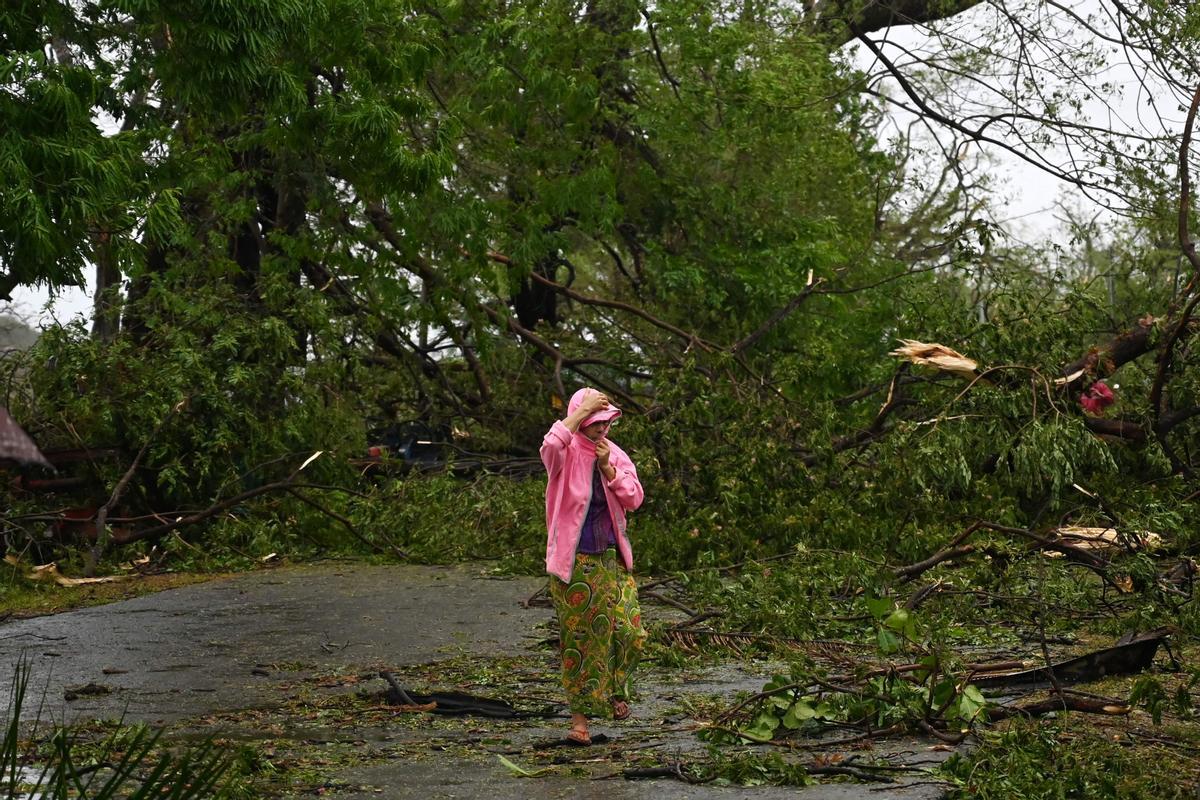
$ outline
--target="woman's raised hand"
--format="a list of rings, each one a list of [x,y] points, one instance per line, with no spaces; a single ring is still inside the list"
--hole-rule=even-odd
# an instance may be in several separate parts
[[[573,433],[578,431],[583,421],[595,414],[610,408],[610,402],[606,395],[596,390],[588,388],[584,393],[577,408],[563,420],[563,424]]]
[[[607,469],[610,463],[611,449],[607,439],[601,439],[595,443],[595,451],[597,459],[600,465],[601,469]]]
[[[589,390],[588,394],[582,399],[580,409],[586,411],[585,417],[606,409],[610,407],[610,402],[606,395],[596,390]]]
[[[595,443],[595,451],[599,467],[605,479],[611,482],[616,476],[616,470],[611,463],[611,447],[609,442],[605,437]]]

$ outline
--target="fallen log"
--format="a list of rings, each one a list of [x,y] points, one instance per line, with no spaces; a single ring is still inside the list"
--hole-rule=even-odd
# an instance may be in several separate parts
[[[1051,697],[1038,701],[1021,705],[1008,705],[989,708],[983,712],[990,723],[1019,716],[1032,717],[1065,710],[1096,714],[1117,716],[1130,714],[1131,706],[1123,701],[1069,692],[1053,693]]]

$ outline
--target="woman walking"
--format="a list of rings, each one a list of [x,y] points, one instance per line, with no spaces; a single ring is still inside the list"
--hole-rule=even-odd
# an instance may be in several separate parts
[[[550,577],[550,591],[559,620],[563,685],[568,697],[572,720],[567,739],[583,746],[591,743],[588,718],[626,719],[630,713],[631,677],[646,636],[641,624],[636,585],[632,575],[632,551],[626,532],[626,512],[639,508],[644,494],[633,462],[607,435],[621,412],[602,392],[584,387],[571,397],[566,418],[555,422],[545,436],[540,453],[547,471],[546,512],[548,535],[546,567]]]

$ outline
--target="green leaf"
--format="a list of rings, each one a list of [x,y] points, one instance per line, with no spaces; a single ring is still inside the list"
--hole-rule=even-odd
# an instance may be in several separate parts
[[[748,740],[762,743],[766,743],[771,741],[773,737],[773,730],[756,724],[739,730],[739,735]]]
[[[793,703],[784,716],[782,720],[783,726],[791,730],[794,730],[800,727],[803,723],[812,719],[817,716],[817,711],[807,702],[802,700]]]
[[[931,698],[932,705],[936,708],[947,707],[951,702],[957,690],[955,682],[951,678],[940,682],[933,688]]]
[[[502,755],[497,755],[498,760],[514,775],[518,777],[538,777],[547,773],[550,769],[546,768],[535,770],[526,770],[513,762]]]
[[[794,683],[791,678],[782,674],[776,674],[763,686],[763,692],[772,692]]]
[[[968,684],[963,690],[957,704],[957,716],[962,720],[969,723],[974,720],[986,705],[986,700],[980,691],[976,686]]]
[[[895,605],[894,601],[888,598],[866,598],[865,604],[869,613],[877,619],[882,619],[892,611]]]
[[[904,631],[909,627],[910,621],[910,617],[909,613],[906,609],[900,608],[894,611],[884,620],[883,624],[887,627],[895,631]]]

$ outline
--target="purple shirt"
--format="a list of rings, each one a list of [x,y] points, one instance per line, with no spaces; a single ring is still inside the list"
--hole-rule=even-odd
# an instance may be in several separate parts
[[[617,545],[598,461],[592,479],[591,503],[585,516],[577,549],[577,553],[598,554]]]

